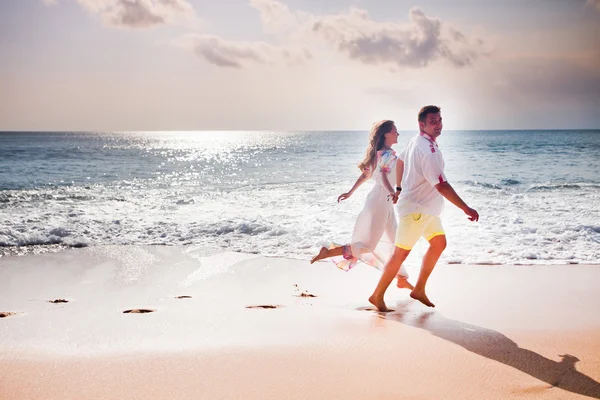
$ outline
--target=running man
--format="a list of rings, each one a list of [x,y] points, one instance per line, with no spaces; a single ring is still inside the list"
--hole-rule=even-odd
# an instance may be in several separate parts
[[[438,260],[446,246],[446,237],[439,217],[444,207],[444,197],[463,211],[471,221],[478,221],[479,215],[463,201],[448,182],[444,174],[444,161],[436,140],[441,134],[443,127],[440,107],[430,105],[421,108],[418,114],[419,134],[412,138],[398,156],[397,165],[399,187],[393,200],[399,203],[397,207],[399,221],[395,239],[395,247],[394,252],[384,267],[384,271],[369,301],[380,311],[389,311],[384,301],[384,294],[413,247],[420,237],[424,237],[430,245],[423,259],[418,281],[409,296],[430,307],[436,306],[427,298],[425,289],[426,283]]]

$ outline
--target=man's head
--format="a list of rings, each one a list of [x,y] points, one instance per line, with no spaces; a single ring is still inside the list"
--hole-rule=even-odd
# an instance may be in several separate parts
[[[441,135],[442,127],[443,127],[441,113],[441,109],[438,107],[433,105],[429,105],[421,108],[418,114],[418,120],[420,131],[426,133],[434,139]]]

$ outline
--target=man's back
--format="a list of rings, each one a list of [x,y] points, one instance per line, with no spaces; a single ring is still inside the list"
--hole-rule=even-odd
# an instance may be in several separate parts
[[[443,198],[434,187],[436,184],[447,181],[444,172],[444,162],[442,154],[437,144],[429,135],[423,133],[412,138],[403,150],[399,153],[398,158],[404,162],[404,171],[402,179],[402,190],[397,205],[399,217],[412,213],[418,213],[439,216],[445,207]]]

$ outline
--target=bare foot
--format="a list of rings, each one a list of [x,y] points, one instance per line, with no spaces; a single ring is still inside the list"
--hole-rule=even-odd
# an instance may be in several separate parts
[[[400,275],[397,279],[397,287],[400,288],[404,288],[412,290],[414,289],[414,286],[404,277],[400,277]]]
[[[381,312],[385,312],[390,311],[385,304],[384,300],[382,299],[377,299],[374,294],[368,299],[371,304],[372,304]]]
[[[311,262],[310,262],[311,264],[326,257],[327,253],[327,249],[326,247],[322,247],[320,250],[319,254],[312,258]]]
[[[410,297],[414,299],[419,301],[429,307],[435,307],[435,305],[429,300],[424,291],[419,292],[415,290],[414,290],[410,293]]]

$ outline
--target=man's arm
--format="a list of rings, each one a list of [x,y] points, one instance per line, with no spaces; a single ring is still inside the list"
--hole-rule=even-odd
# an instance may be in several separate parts
[[[462,210],[469,216],[469,220],[474,221],[478,221],[479,215],[476,210],[469,207],[460,197],[455,191],[451,185],[446,181],[445,181],[434,186],[440,194],[456,206]]]

